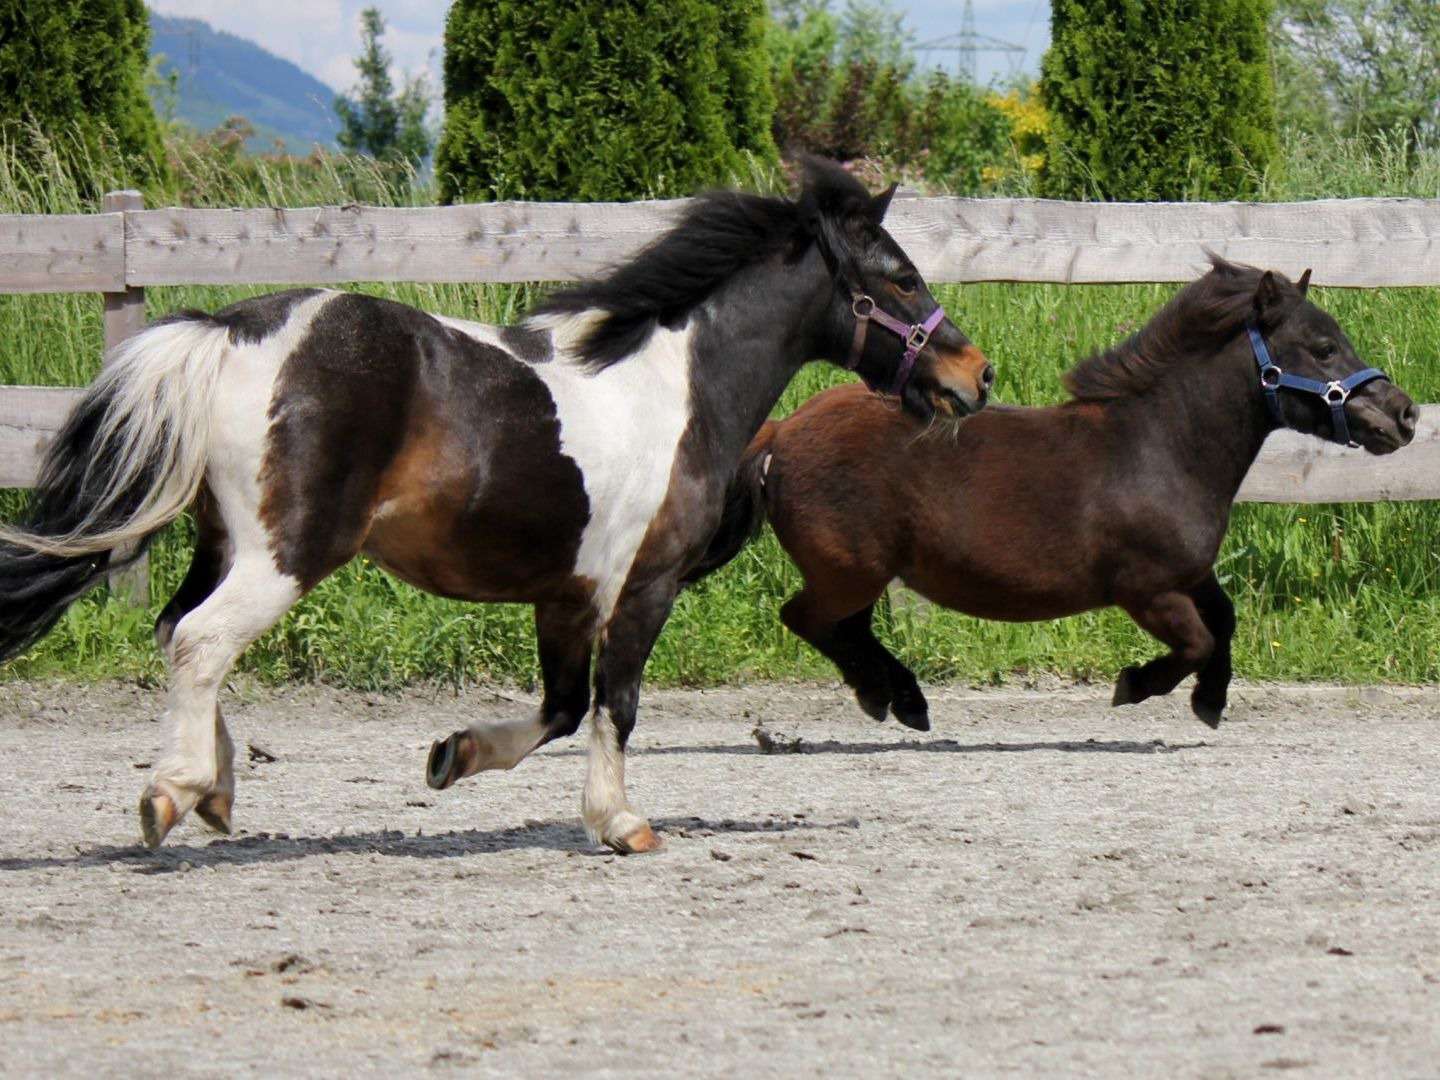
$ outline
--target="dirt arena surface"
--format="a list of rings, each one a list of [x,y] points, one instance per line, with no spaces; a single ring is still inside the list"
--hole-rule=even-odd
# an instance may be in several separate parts
[[[483,1075],[865,1075],[1436,1076],[1440,1065],[1440,691],[1241,687],[1229,721],[1213,733],[1188,716],[1181,696],[1112,712],[1105,686],[933,693],[931,735],[866,720],[838,688],[783,686],[646,695],[630,761],[631,798],[666,834],[661,854],[623,859],[591,848],[577,822],[583,742],[552,744],[510,774],[487,774],[438,794],[422,782],[429,741],[472,719],[527,707],[484,690],[368,696],[321,689],[235,690],[223,700],[240,753],[235,837],[217,840],[187,821],[158,855],[134,847],[136,796],[164,737],[155,690],[0,683],[0,1065],[7,1075],[377,1075],[428,1070]],[[758,724],[791,752],[762,754],[751,731]],[[247,761],[249,741],[277,759]]]

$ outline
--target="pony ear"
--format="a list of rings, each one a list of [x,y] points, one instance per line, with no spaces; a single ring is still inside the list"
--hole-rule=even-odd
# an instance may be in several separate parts
[[[1312,271],[1311,268],[1306,268],[1297,283],[1297,287],[1302,298],[1307,294]]]
[[[898,187],[898,183],[892,183],[888,188],[871,199],[868,208],[869,215],[874,224],[878,225],[882,223]]]
[[[1258,283],[1254,297],[1254,309],[1257,322],[1266,327],[1273,328],[1283,323],[1299,302],[1301,293],[1285,288],[1272,271],[1267,270],[1262,275]]]

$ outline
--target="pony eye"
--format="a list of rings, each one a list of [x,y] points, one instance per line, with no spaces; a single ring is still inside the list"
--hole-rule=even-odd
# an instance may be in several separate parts
[[[1313,350],[1313,354],[1316,359],[1320,360],[1324,360],[1328,359],[1334,355],[1336,351],[1334,344],[1328,341],[1318,344]]]
[[[917,292],[919,285],[919,281],[918,277],[912,274],[896,279],[892,283],[893,287],[901,294],[905,296],[912,296]]]

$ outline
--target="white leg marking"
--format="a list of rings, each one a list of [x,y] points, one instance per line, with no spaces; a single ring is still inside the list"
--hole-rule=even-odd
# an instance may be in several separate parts
[[[301,595],[299,583],[275,569],[266,551],[239,559],[214,592],[177,624],[172,644],[174,667],[168,715],[175,726],[171,749],[154,769],[153,784],[174,800],[178,816],[183,816],[204,796],[224,789],[224,781],[234,779],[229,767],[234,752],[216,704],[219,690],[233,662],[248,645],[281,617]]]
[[[523,719],[506,720],[494,723],[472,725],[469,729],[477,743],[477,771],[512,769],[538,747],[545,732],[543,716],[538,709],[533,716]]]
[[[587,775],[582,797],[582,821],[592,841],[614,847],[620,841],[646,826],[647,822],[632,811],[627,800],[624,782],[624,752],[619,745],[617,731],[607,709],[599,706],[592,711],[587,763]]]

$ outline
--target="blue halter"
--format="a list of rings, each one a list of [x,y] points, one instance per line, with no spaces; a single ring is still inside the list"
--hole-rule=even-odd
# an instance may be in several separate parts
[[[1282,388],[1302,391],[1320,396],[1330,407],[1332,418],[1332,441],[1354,448],[1359,445],[1351,440],[1344,410],[1345,403],[1355,390],[1377,379],[1389,379],[1381,369],[1370,367],[1356,372],[1340,380],[1324,382],[1284,372],[1273,360],[1260,330],[1252,323],[1247,323],[1247,330],[1259,371],[1261,387],[1265,395],[1269,413],[1279,427],[1289,427],[1279,403],[1278,391]]]

